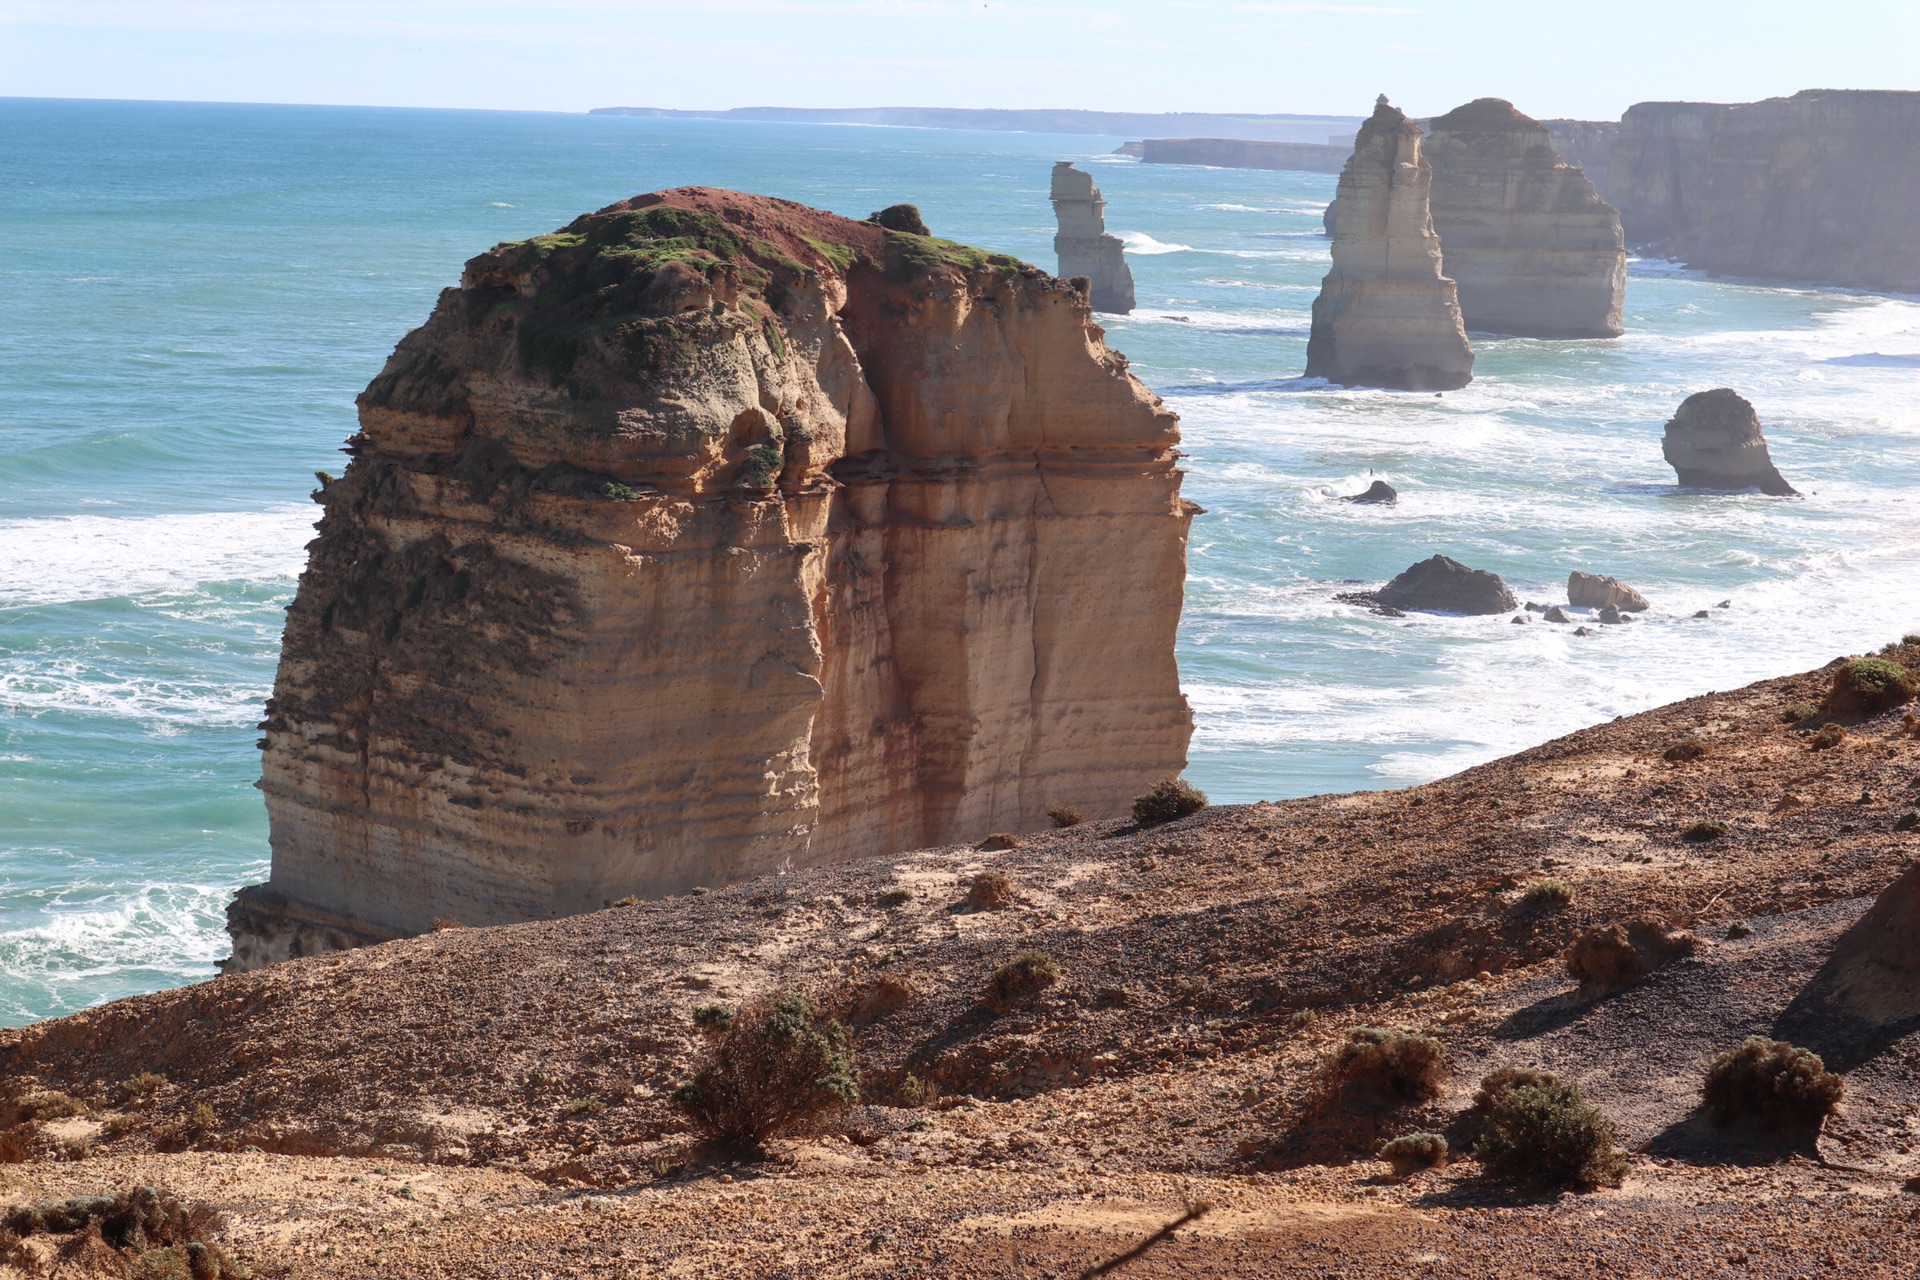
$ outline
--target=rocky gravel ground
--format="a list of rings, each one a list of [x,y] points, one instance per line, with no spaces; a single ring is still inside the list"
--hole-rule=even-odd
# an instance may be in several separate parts
[[[1920,741],[1903,708],[1851,725],[1833,746],[1791,708],[1817,705],[1832,675],[1819,671],[1691,700],[1594,728],[1422,788],[1210,809],[1155,828],[1113,821],[1020,836],[1011,850],[949,848],[790,874],[566,920],[434,934],[141,997],[0,1036],[5,1099],[0,1196],[12,1204],[151,1183],[226,1210],[230,1248],[260,1275],[679,1275],[1069,1276],[1131,1248],[1195,1204],[1209,1209],[1115,1274],[1910,1276],[1920,1272],[1920,1081],[1920,1037],[1911,1026],[1836,1022],[1809,999],[1834,940],[1920,851]],[[743,1160],[700,1148],[666,1097],[696,1066],[695,1007],[799,989],[855,1027],[863,1100],[838,1132]],[[1523,1197],[1483,1177],[1470,1157],[1402,1181],[1372,1154],[1379,1135],[1455,1123],[1488,1069],[1550,1067],[1611,1113],[1631,1162],[1624,1186],[1585,1195]],[[1425,1031],[1443,1042],[1452,1076],[1441,1100],[1345,1147],[1295,1143],[1313,1069],[1356,1026]],[[1788,1034],[1847,1073],[1849,1098],[1816,1140],[1778,1145],[1711,1129],[1695,1110],[1703,1061],[1751,1033]],[[1696,951],[1607,997],[1577,989],[1560,958],[1582,929],[1649,916],[1696,935]],[[1034,999],[997,1011],[982,998],[993,969],[1026,949],[1051,955],[1063,976]],[[1012,900],[983,910],[965,902],[972,877],[991,869],[1009,878]],[[1920,644],[1891,655],[1920,670]]]

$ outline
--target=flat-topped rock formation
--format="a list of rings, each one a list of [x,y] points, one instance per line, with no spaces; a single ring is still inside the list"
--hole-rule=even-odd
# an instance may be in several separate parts
[[[1612,180],[1629,243],[1717,274],[1900,291],[1920,290],[1920,92],[1809,90],[1792,96],[1747,104],[1644,103],[1628,109],[1613,159]]]
[[[1473,358],[1466,336],[1454,281],[1442,275],[1441,245],[1428,211],[1432,172],[1421,150],[1421,129],[1382,96],[1372,117],[1362,126],[1339,182],[1333,219],[1332,267],[1314,304],[1306,374],[1340,384],[1411,390],[1449,390],[1470,382]]]
[[[1422,151],[1432,168],[1431,216],[1442,247],[1444,273],[1457,283],[1460,312],[1469,330],[1543,338],[1601,338],[1621,335],[1627,258],[1618,213],[1600,198],[1584,171],[1565,162],[1554,150],[1546,128],[1501,99],[1483,97],[1434,120]]]
[[[1772,496],[1794,496],[1798,492],[1785,481],[1773,463],[1752,403],[1729,388],[1721,388],[1689,395],[1664,429],[1663,456],[1674,467],[1682,486],[1735,491],[1756,488]]]
[[[564,915],[768,871],[1037,828],[1051,805],[1117,816],[1146,785],[1182,767],[1191,723],[1173,659],[1191,507],[1180,499],[1176,420],[1105,345],[1079,292],[1016,260],[750,195],[690,187],[618,203],[554,233],[480,254],[362,395],[350,468],[316,495],[325,513],[293,606],[264,733],[273,872],[231,910],[235,967],[426,930],[438,918],[474,925]]]
[[[1351,151],[1351,145],[1219,138],[1147,138],[1139,144],[1139,154],[1144,163],[1201,165],[1215,167],[1339,173]]]
[[[1085,277],[1091,281],[1091,304],[1095,311],[1128,314],[1135,305],[1134,283],[1121,240],[1105,231],[1104,218],[1105,202],[1091,175],[1075,169],[1070,161],[1058,161],[1052,170],[1051,197],[1058,225],[1054,243],[1062,278]]]

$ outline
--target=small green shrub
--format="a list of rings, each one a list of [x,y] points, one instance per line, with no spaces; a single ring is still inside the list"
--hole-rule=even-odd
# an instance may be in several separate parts
[[[1003,1012],[1031,998],[1056,983],[1062,974],[1058,963],[1046,953],[1029,950],[1020,953],[994,971],[987,984],[984,1000],[989,1009]]]
[[[1690,842],[1699,843],[1711,842],[1729,834],[1731,827],[1723,821],[1709,819],[1697,821],[1684,829],[1681,834],[1683,839]]]
[[[816,1131],[858,1100],[854,1056],[847,1028],[834,1021],[821,1022],[814,1007],[800,994],[786,993],[769,1002],[749,1006],[731,1017],[724,1029],[709,1031],[705,1059],[691,1080],[676,1089],[670,1100],[701,1136],[722,1146],[754,1150],[773,1137]]]
[[[54,1120],[85,1115],[89,1109],[85,1103],[65,1093],[46,1090],[29,1093],[20,1098],[17,1105],[19,1112],[25,1119],[37,1121]]]
[[[609,481],[603,487],[604,495],[611,500],[622,501],[633,501],[639,497],[638,491],[631,487],[622,483]]]
[[[114,1095],[121,1105],[127,1105],[147,1099],[168,1085],[166,1077],[154,1072],[142,1072],[119,1082],[114,1089]]]
[[[1518,909],[1526,914],[1543,914],[1564,909],[1572,904],[1575,896],[1571,887],[1557,878],[1543,878],[1528,885],[1518,901]]]
[[[1080,809],[1071,805],[1059,805],[1048,810],[1048,816],[1055,828],[1070,828],[1081,824],[1084,820],[1084,815]]]
[[[781,448],[769,443],[760,443],[749,448],[740,475],[740,483],[745,488],[763,490],[770,489],[783,466],[784,460]]]
[[[1169,776],[1154,784],[1150,790],[1134,799],[1132,803],[1132,812],[1137,822],[1143,825],[1159,824],[1192,814],[1207,806],[1208,800],[1205,794],[1181,779]]]
[[[1448,1076],[1442,1043],[1429,1036],[1362,1027],[1349,1032],[1349,1039],[1323,1061],[1313,1090],[1321,1105],[1354,1108],[1393,1109],[1432,1102],[1440,1096]]]
[[[1780,1130],[1816,1128],[1836,1108],[1844,1093],[1843,1079],[1825,1069],[1821,1056],[1786,1042],[1757,1035],[1713,1058],[1706,1071],[1700,1096],[1709,1118],[1722,1127],[1742,1119],[1754,1119],[1765,1129]]]
[[[917,206],[909,203],[894,204],[871,214],[867,221],[889,230],[924,237],[932,235]]]
[[[1870,716],[1914,700],[1920,693],[1920,681],[1902,664],[1887,658],[1866,658],[1849,661],[1837,671],[1832,685],[1821,707],[1824,714],[1851,717]]]
[[[1444,1167],[1448,1158],[1449,1146],[1446,1138],[1439,1134],[1422,1132],[1401,1136],[1388,1141],[1381,1147],[1379,1155],[1391,1165],[1395,1174],[1404,1177],[1423,1170]]]
[[[1782,724],[1796,724],[1815,715],[1817,711],[1812,707],[1803,703],[1794,703],[1783,709],[1778,716]]]
[[[997,910],[1014,902],[1015,894],[1012,882],[1005,874],[995,871],[985,871],[976,875],[969,885],[965,900],[967,904],[977,910]]]
[[[1483,1077],[1472,1104],[1472,1111],[1484,1115],[1506,1090],[1519,1086],[1542,1085],[1558,1086],[1561,1082],[1556,1074],[1529,1068],[1503,1067]]]
[[[723,1033],[729,1029],[732,1023],[733,1015],[724,1005],[717,1003],[710,1003],[698,1007],[693,1011],[692,1020],[696,1028],[704,1033],[713,1034]]]
[[[1845,728],[1836,724],[1829,724],[1819,729],[1810,740],[1810,749],[1816,751],[1828,750],[1838,746],[1848,736]]]
[[[36,1205],[20,1205],[7,1210],[0,1224],[14,1237],[97,1233],[100,1243],[123,1257],[108,1261],[115,1269],[100,1274],[129,1274],[147,1280],[240,1280],[250,1274],[210,1239],[225,1228],[224,1216],[205,1204],[184,1204],[172,1195],[143,1186],[114,1196],[92,1196]]]
[[[1516,1083],[1495,1091],[1486,1110],[1484,1131],[1474,1153],[1488,1176],[1530,1187],[1590,1189],[1618,1185],[1625,1171],[1625,1158],[1614,1150],[1614,1126],[1601,1110],[1585,1102],[1576,1086],[1549,1079],[1531,1083]]]

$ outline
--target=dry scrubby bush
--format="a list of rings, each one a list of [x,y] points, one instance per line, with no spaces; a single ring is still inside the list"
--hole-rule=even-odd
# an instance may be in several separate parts
[[[1825,1070],[1824,1062],[1816,1053],[1758,1035],[1716,1056],[1707,1068],[1700,1095],[1708,1115],[1715,1124],[1724,1126],[1743,1119],[1756,1120],[1763,1129],[1782,1130],[1817,1128],[1827,1115],[1834,1111],[1845,1092],[1842,1078]]]
[[[1480,1095],[1484,1100],[1484,1129],[1474,1152],[1487,1176],[1530,1187],[1590,1189],[1601,1186],[1618,1186],[1625,1169],[1625,1159],[1614,1149],[1614,1126],[1601,1110],[1585,1102],[1576,1086],[1562,1082],[1548,1073],[1517,1072],[1505,1083],[1498,1072],[1483,1081]]]
[[[1059,805],[1048,810],[1048,816],[1055,828],[1068,828],[1079,825],[1085,820],[1083,812],[1077,807],[1070,805]]]
[[[1005,874],[994,871],[984,871],[975,876],[969,884],[965,900],[967,905],[977,910],[995,910],[1011,904],[1015,896],[1012,882]]]
[[[1662,920],[1641,917],[1624,925],[1617,922],[1591,928],[1580,934],[1563,958],[1568,974],[1590,991],[1611,991],[1633,983],[1673,959],[1693,953],[1699,945],[1697,937],[1689,932],[1673,929]]]
[[[1708,746],[1696,739],[1686,739],[1668,748],[1662,755],[1667,762],[1682,763],[1697,760],[1709,754]]]
[[[995,970],[989,978],[983,1000],[989,1009],[1002,1012],[1030,998],[1056,983],[1061,973],[1058,963],[1045,952],[1023,951]]]
[[[1154,785],[1150,790],[1135,798],[1132,803],[1132,813],[1138,823],[1145,825],[1162,823],[1186,816],[1205,808],[1209,802],[1205,794],[1181,779],[1169,776]]]
[[[1694,822],[1682,832],[1682,839],[1695,843],[1704,843],[1722,838],[1730,832],[1730,826],[1723,821],[1707,819]]]
[[[1816,714],[1815,709],[1807,704],[1799,703],[1794,703],[1783,709],[1779,716],[1780,722],[1786,724],[1796,724],[1810,718]]]
[[[1446,1164],[1449,1148],[1447,1140],[1443,1135],[1423,1132],[1401,1136],[1388,1141],[1380,1148],[1379,1156],[1391,1165],[1395,1174],[1404,1177],[1423,1170],[1442,1167]]]
[[[1448,1076],[1442,1043],[1432,1037],[1365,1027],[1352,1030],[1348,1039],[1322,1063],[1313,1091],[1320,1107],[1392,1109],[1432,1102],[1440,1096]]]
[[[1846,730],[1840,725],[1829,724],[1819,729],[1812,737],[1809,744],[1811,750],[1819,751],[1837,747],[1846,737]]]
[[[1517,905],[1520,911],[1527,914],[1542,914],[1563,909],[1571,905],[1574,900],[1574,893],[1571,887],[1557,878],[1546,878],[1530,883],[1520,896]]]
[[[250,1274],[211,1240],[224,1228],[223,1216],[206,1204],[184,1204],[168,1193],[142,1186],[114,1196],[86,1197],[48,1204],[16,1206],[7,1210],[0,1226],[10,1240],[45,1234],[97,1233],[100,1243],[122,1256],[130,1255],[137,1269],[130,1272],[146,1280],[238,1280]],[[126,1271],[124,1259],[116,1270]]]
[[[157,1127],[152,1131],[155,1149],[162,1152],[173,1153],[205,1146],[214,1136],[218,1127],[218,1117],[209,1104],[199,1102],[184,1117]]]
[[[704,1061],[691,1080],[674,1091],[672,1102],[702,1137],[725,1146],[752,1150],[771,1138],[817,1130],[859,1099],[848,1030],[836,1021],[822,1021],[806,998],[790,992],[722,1018],[710,1016],[700,1025],[706,1040]]]
[[[1866,658],[1851,661],[1840,667],[1820,710],[1827,715],[1849,717],[1871,716],[1914,700],[1920,693],[1920,681],[1902,664],[1886,658]]]

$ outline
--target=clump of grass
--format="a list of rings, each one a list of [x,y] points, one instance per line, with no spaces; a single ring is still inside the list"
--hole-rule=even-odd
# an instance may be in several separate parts
[[[20,1205],[7,1210],[0,1224],[14,1238],[38,1235],[97,1234],[100,1244],[123,1256],[109,1261],[102,1274],[131,1274],[125,1269],[132,1262],[143,1280],[238,1280],[251,1274],[223,1251],[213,1239],[225,1228],[224,1216],[203,1203],[185,1204],[170,1194],[144,1186],[114,1196],[85,1197],[36,1205]]]
[[[1057,805],[1048,810],[1048,816],[1055,828],[1070,828],[1081,824],[1085,820],[1083,812],[1077,807],[1070,805]]]
[[[938,1101],[942,1091],[937,1083],[925,1080],[913,1073],[908,1073],[896,1088],[895,1095],[901,1105],[909,1108],[920,1109],[928,1108]]]
[[[1565,909],[1573,903],[1575,895],[1573,889],[1563,881],[1550,877],[1537,880],[1528,885],[1519,898],[1517,906],[1523,914],[1542,914]]]
[[[1440,1096],[1448,1076],[1442,1043],[1429,1036],[1362,1027],[1351,1031],[1347,1040],[1322,1062],[1313,1090],[1321,1107],[1337,1106],[1388,1110],[1431,1102]]]
[[[1698,938],[1689,932],[1672,929],[1658,919],[1640,918],[1625,925],[1615,922],[1586,930],[1575,941],[1562,960],[1568,973],[1591,993],[1614,991],[1641,979],[1672,959],[1692,953],[1698,946]]]
[[[1003,1012],[1029,999],[1057,983],[1061,975],[1059,964],[1049,955],[1043,952],[1028,950],[1018,954],[995,970],[988,981],[983,1000],[988,1008],[998,1012]]]
[[[1772,1131],[1816,1129],[1836,1108],[1844,1093],[1843,1079],[1825,1069],[1821,1056],[1783,1041],[1756,1036],[1716,1056],[1707,1068],[1701,1090],[1702,1102],[1711,1121],[1722,1126],[1747,1118]]]
[[[977,910],[996,910],[1011,904],[1015,897],[1014,887],[1009,877],[998,871],[985,871],[976,875],[969,885],[965,900],[966,904]]]
[[[1696,843],[1704,843],[1717,840],[1729,834],[1731,828],[1726,822],[1707,819],[1694,822],[1682,831],[1681,835],[1684,840]]]
[[[85,1115],[89,1109],[84,1102],[65,1093],[51,1090],[42,1090],[28,1093],[19,1099],[16,1105],[19,1113],[24,1119],[38,1121],[55,1120]]]
[[[1663,760],[1674,763],[1684,763],[1700,759],[1709,754],[1709,748],[1698,739],[1688,738],[1666,749],[1663,753]]]
[[[608,1109],[607,1103],[599,1098],[591,1097],[581,1097],[570,1100],[561,1107],[559,1113],[562,1118],[573,1119],[589,1118],[604,1114]]]
[[[1829,715],[1851,717],[1870,716],[1914,700],[1920,693],[1920,681],[1902,664],[1889,658],[1878,657],[1853,660],[1840,667],[1821,707],[1822,712]]]
[[[1836,724],[1829,724],[1819,729],[1810,740],[1809,746],[1812,751],[1828,750],[1838,746],[1848,736],[1845,728]]]
[[[177,1152],[204,1146],[214,1135],[218,1127],[218,1117],[210,1105],[203,1102],[197,1104],[182,1118],[154,1129],[153,1133],[155,1149],[164,1152]]]
[[[819,1130],[858,1100],[853,1050],[847,1029],[836,1021],[821,1021],[816,1010],[802,995],[787,993],[702,1027],[707,1039],[704,1060],[691,1080],[674,1091],[671,1101],[702,1137],[726,1147],[753,1150],[771,1138]]]
[[[1783,709],[1779,714],[1780,722],[1786,724],[1797,724],[1817,714],[1814,708],[1804,703],[1794,703]]]
[[[1625,1170],[1625,1158],[1614,1149],[1614,1126],[1600,1109],[1585,1102],[1577,1087],[1549,1077],[1514,1083],[1492,1090],[1485,1110],[1484,1131],[1474,1153],[1489,1177],[1540,1189],[1569,1188],[1583,1190],[1619,1185]]]
[[[1207,806],[1208,800],[1205,794],[1181,779],[1169,776],[1154,784],[1150,789],[1132,801],[1132,812],[1137,822],[1143,825],[1159,824],[1192,814]]]
[[[1446,1138],[1439,1134],[1423,1132],[1396,1137],[1382,1145],[1379,1156],[1388,1162],[1397,1176],[1404,1177],[1426,1170],[1444,1167],[1447,1161],[1449,1146]]]

